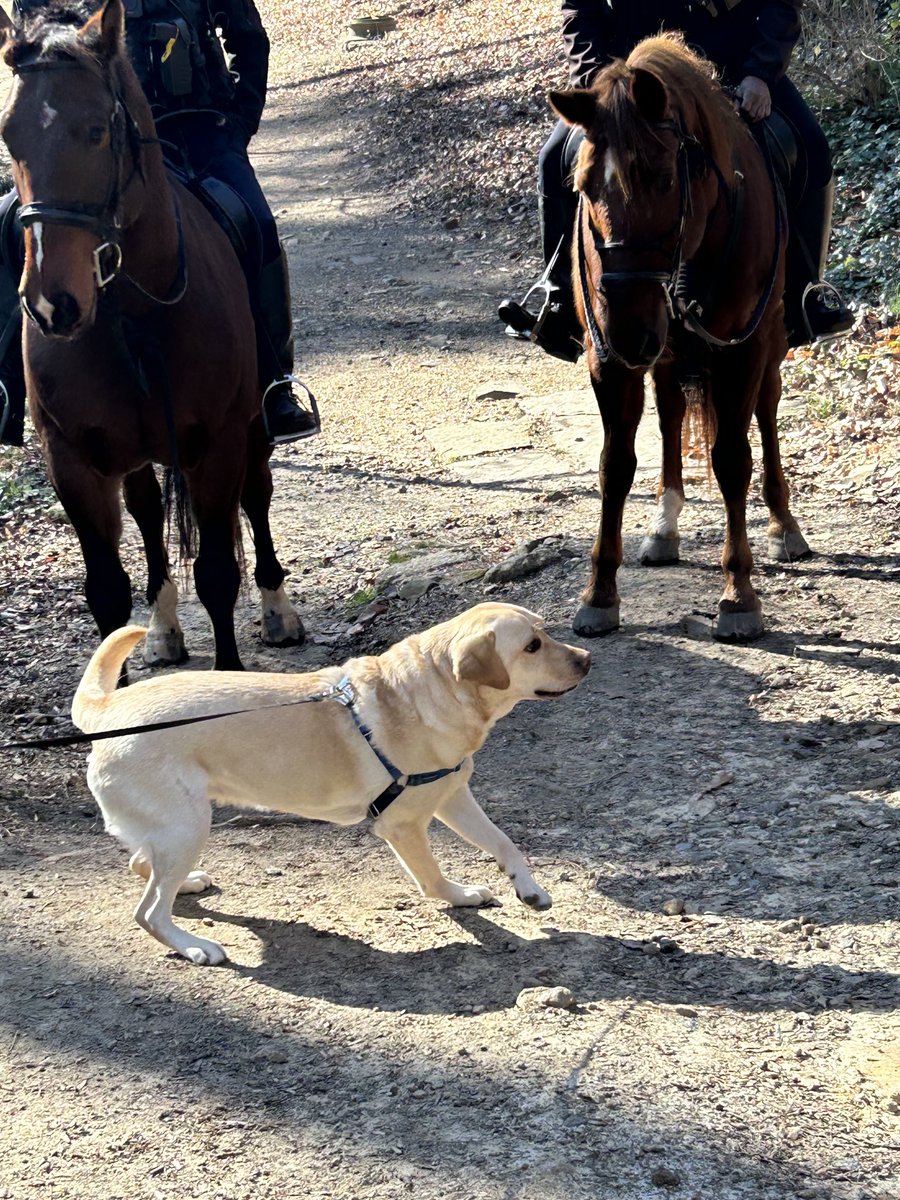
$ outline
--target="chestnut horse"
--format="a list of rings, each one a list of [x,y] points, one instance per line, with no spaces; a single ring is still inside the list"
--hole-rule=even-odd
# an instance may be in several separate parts
[[[25,234],[25,264],[20,290],[26,320],[23,343],[29,405],[52,483],[79,539],[85,560],[87,602],[103,637],[129,621],[132,603],[130,582],[118,555],[122,524],[120,491],[144,538],[151,616],[145,661],[156,665],[186,658],[163,529],[167,508],[152,464],[162,464],[186,486],[199,547],[193,568],[196,591],[213,624],[216,669],[241,669],[234,631],[234,609],[240,585],[238,505],[242,506],[253,530],[265,641],[276,644],[303,640],[303,625],[287,599],[267,520],[272,488],[257,372],[253,319],[242,269],[228,239],[197,199],[167,175],[149,107],[124,51],[122,0],[109,0],[93,15],[77,2],[47,7],[21,25],[7,25],[3,57],[16,76],[0,127],[11,156]]]
[[[761,433],[770,553],[784,561],[810,553],[792,515],[779,452],[776,420],[781,391],[780,367],[787,350],[783,311],[785,221],[764,154],[716,80],[712,68],[671,35],[640,42],[625,62],[619,59],[602,70],[591,89],[551,92],[550,102],[564,120],[585,130],[574,179],[580,203],[573,246],[573,284],[586,339],[591,379],[605,430],[600,467],[601,523],[592,554],[593,574],[573,623],[577,633],[594,637],[619,627],[618,569],[622,561],[622,517],[636,467],[635,434],[643,410],[645,374],[652,372],[663,442],[663,466],[655,526],[640,550],[643,563],[678,561],[677,518],[683,505],[681,434],[688,381],[701,393],[713,432],[712,466],[725,503],[727,524],[722,560],[725,582],[714,632],[721,640],[748,641],[763,633],[760,602],[751,581],[752,559],[746,528],[746,501],[752,465],[748,431],[755,412]]]

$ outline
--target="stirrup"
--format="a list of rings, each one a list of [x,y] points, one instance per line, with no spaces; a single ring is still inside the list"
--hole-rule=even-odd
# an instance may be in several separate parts
[[[0,444],[15,447],[21,447],[24,443],[24,412],[15,412],[6,384],[0,378]]]
[[[800,306],[802,322],[810,344],[821,344],[847,335],[854,323],[852,314],[847,310],[837,289],[830,283],[822,280],[808,283],[802,294]],[[846,312],[848,319],[832,331],[821,333],[813,329],[807,308],[808,298],[819,295],[824,302],[823,307],[836,313]]]
[[[271,444],[279,444],[306,439],[318,435],[321,431],[321,421],[315,395],[305,383],[293,374],[287,374],[274,380],[265,388],[262,398],[261,412],[267,436]],[[266,401],[271,392],[288,384],[288,392],[292,405],[297,413],[297,429],[286,433],[273,435],[269,427],[269,422],[266,410]],[[294,386],[301,388],[306,394],[309,407],[304,406],[294,393]]]
[[[528,291],[521,302],[510,299],[503,301],[498,309],[498,315],[506,324],[505,335],[522,340],[534,342],[548,308],[553,288],[548,278],[544,276],[535,283]],[[527,309],[528,300],[537,293],[541,294],[542,300],[536,315]]]

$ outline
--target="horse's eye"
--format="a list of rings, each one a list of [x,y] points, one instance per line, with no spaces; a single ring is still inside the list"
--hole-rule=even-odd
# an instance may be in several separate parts
[[[657,189],[660,193],[665,194],[669,193],[673,190],[675,183],[674,177],[666,175],[660,178],[657,183]]]
[[[542,642],[539,637],[535,637],[525,648],[525,653],[534,654],[541,648]]]
[[[88,132],[88,136],[89,140],[92,145],[101,145],[106,137],[107,131],[104,126],[95,125],[91,127]]]

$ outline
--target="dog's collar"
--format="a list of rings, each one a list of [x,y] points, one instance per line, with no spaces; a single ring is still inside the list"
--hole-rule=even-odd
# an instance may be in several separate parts
[[[377,818],[407,787],[424,785],[435,782],[460,770],[466,760],[454,767],[406,775],[394,765],[374,743],[372,731],[361,719],[355,707],[357,698],[356,691],[348,676],[344,676],[334,688],[333,698],[348,710],[357,728],[392,779],[391,784],[368,805],[368,814],[373,819]]]

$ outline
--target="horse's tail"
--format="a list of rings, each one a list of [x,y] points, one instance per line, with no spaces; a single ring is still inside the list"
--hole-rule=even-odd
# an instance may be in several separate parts
[[[702,374],[697,381],[683,387],[686,404],[685,419],[682,426],[682,456],[683,460],[702,456],[707,477],[707,482],[711,482],[712,475],[711,460],[711,448],[715,439],[716,425],[715,413],[711,396],[711,383],[708,374]]]
[[[85,732],[92,732],[96,727],[95,719],[116,689],[122,666],[133,648],[145,637],[148,631],[145,627],[130,625],[118,629],[108,636],[94,653],[77,688],[72,705],[72,718],[75,725]]]
[[[167,533],[167,540],[171,539],[174,524],[178,542],[178,557],[180,562],[187,562],[195,556],[197,548],[196,526],[188,488],[184,475],[180,467],[166,467],[164,474],[164,493]]]
[[[185,565],[196,556],[198,546],[197,531],[188,487],[183,473],[178,466],[165,468],[164,477],[164,497],[166,517],[167,541],[171,539],[173,527],[177,533],[179,562]],[[236,515],[233,533],[233,544],[243,580],[246,572],[246,565],[240,521]]]

